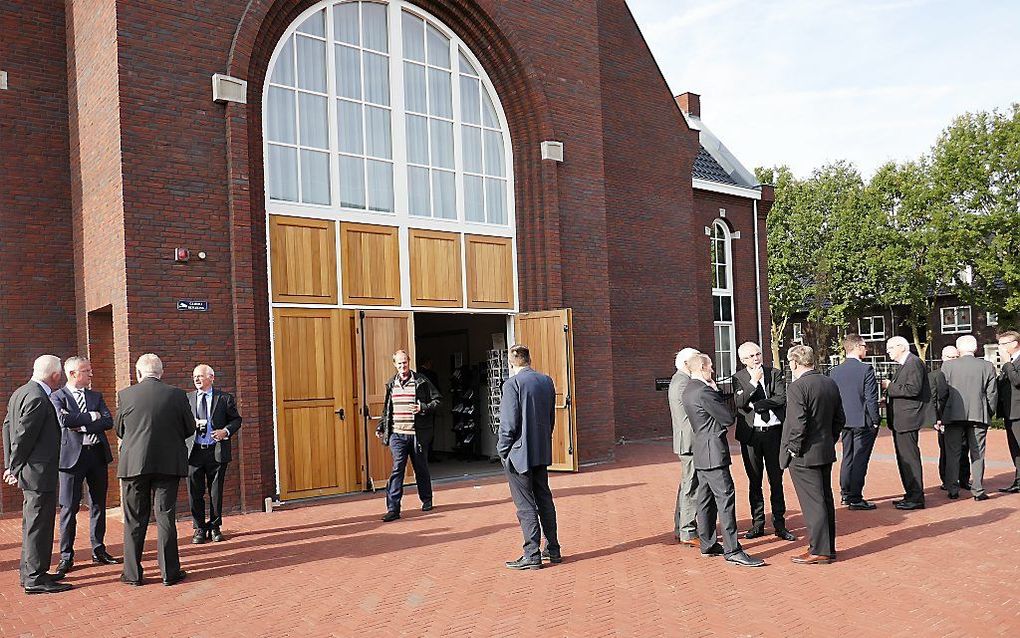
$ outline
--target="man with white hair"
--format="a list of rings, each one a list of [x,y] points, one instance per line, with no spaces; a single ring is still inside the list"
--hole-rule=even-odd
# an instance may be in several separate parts
[[[921,458],[919,446],[919,430],[926,425],[933,425],[935,418],[931,410],[932,396],[926,367],[919,357],[910,352],[908,340],[898,335],[887,340],[887,355],[900,366],[891,380],[883,380],[882,384],[887,393],[889,426],[893,431],[894,444],[899,472],[905,491],[904,499],[892,502],[897,510],[920,510],[925,508]]]
[[[945,374],[940,369],[932,371],[929,375],[929,382],[932,393],[932,402],[936,416],[935,428],[938,432],[939,460],[938,468],[941,485],[940,489],[948,492],[949,484],[947,469],[947,449],[945,435],[945,425],[943,421],[943,416],[945,405],[944,399],[948,396]],[[971,489],[970,480],[970,471],[969,450],[967,446],[966,437],[964,437],[959,459],[960,467],[959,484],[965,489]],[[948,345],[942,348],[941,357],[943,363],[960,358],[960,352],[955,345]]]
[[[983,484],[987,430],[998,402],[997,373],[993,363],[975,357],[978,345],[974,335],[964,335],[957,338],[956,345],[961,357],[944,363],[941,370],[947,382],[938,401],[943,405],[942,418],[945,428],[947,466],[946,470],[948,496],[952,499],[959,498],[960,478],[960,459],[963,440],[967,440],[970,452],[971,472],[971,493],[976,501],[988,500]]]
[[[47,573],[51,564],[57,498],[60,445],[60,427],[57,413],[49,398],[50,394],[59,387],[62,375],[59,357],[44,354],[34,361],[32,379],[14,392],[10,398],[2,431],[4,458],[3,481],[9,485],[18,485],[23,491],[23,527],[20,578],[26,594],[55,593],[72,589],[70,584],[57,582],[64,575]]]
[[[690,422],[682,402],[683,393],[691,379],[687,361],[700,351],[687,347],[680,350],[676,355],[675,362],[676,371],[671,380],[668,391],[668,400],[672,424],[674,453],[678,455],[681,465],[681,478],[678,489],[674,514],[674,535],[681,544],[693,547],[699,547],[696,520],[697,511],[696,494],[698,484],[693,459],[693,433]]]
[[[162,383],[163,364],[155,354],[143,354],[135,364],[138,383],[121,391],[118,396],[117,436],[122,440],[117,476],[122,480],[122,504],[124,520],[124,566],[121,582],[136,586],[143,585],[141,557],[154,499],[158,534],[157,555],[164,585],[172,585],[183,580],[186,574],[180,567],[176,525],[176,507],[180,478],[187,475],[186,439],[195,433],[196,424],[185,391]]]

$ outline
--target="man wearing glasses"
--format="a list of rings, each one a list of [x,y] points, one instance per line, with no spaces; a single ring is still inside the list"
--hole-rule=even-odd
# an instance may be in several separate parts
[[[1009,487],[998,490],[1004,493],[1020,493],[1020,334],[1016,331],[1007,331],[997,335],[999,358],[1004,361],[998,379],[998,413],[1004,419],[1010,455],[1016,468],[1015,481]]]

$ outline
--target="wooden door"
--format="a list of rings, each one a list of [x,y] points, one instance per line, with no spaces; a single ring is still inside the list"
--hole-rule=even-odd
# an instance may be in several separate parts
[[[356,425],[359,421],[352,409],[354,381],[350,311],[336,309],[276,308],[274,312],[274,344],[277,430],[281,499],[306,497],[355,491],[363,487],[358,461]]]
[[[368,484],[372,490],[384,488],[392,468],[392,458],[388,447],[382,445],[375,435],[375,430],[379,423],[385,398],[385,384],[395,373],[392,356],[398,349],[407,351],[412,365],[415,360],[413,314],[405,311],[361,311],[358,341],[360,367],[359,375],[363,388],[359,396],[364,398],[363,404],[358,406],[364,430],[364,456],[366,460]],[[413,476],[411,466],[408,462],[408,477]]]
[[[576,437],[574,397],[571,309],[538,312],[520,313],[514,317],[514,342],[529,347],[532,360],[532,368],[551,376],[556,388],[556,420],[553,432],[553,462],[549,470],[577,471]]]

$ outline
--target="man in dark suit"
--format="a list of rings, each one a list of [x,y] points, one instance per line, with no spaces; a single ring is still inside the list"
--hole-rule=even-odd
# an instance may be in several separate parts
[[[897,336],[887,340],[887,355],[900,366],[891,380],[883,380],[882,384],[887,393],[889,426],[892,430],[898,467],[905,494],[903,499],[894,501],[894,507],[901,510],[924,509],[925,503],[921,458],[919,446],[919,430],[926,425],[933,425],[935,421],[931,403],[932,399],[928,375],[924,362],[909,351],[909,344],[905,338]]]
[[[713,378],[714,372],[711,357],[699,353],[688,360],[691,377],[682,397],[683,405],[690,420],[694,436],[693,456],[698,479],[698,530],[702,555],[709,556],[725,555],[726,560],[741,566],[755,567],[764,566],[764,561],[751,557],[744,552],[738,540],[735,510],[735,490],[729,467],[731,463],[727,439],[726,430],[734,425],[736,418],[726,399],[719,391]],[[717,516],[722,528],[723,544],[716,542]]]
[[[749,540],[765,534],[765,506],[762,485],[764,472],[768,476],[774,535],[786,541],[795,541],[797,537],[787,530],[785,522],[786,507],[783,486],[783,470],[780,466],[780,442],[782,425],[786,412],[786,383],[782,372],[770,366],[764,366],[761,348],[753,342],[745,342],[738,347],[738,354],[745,367],[733,376],[737,384],[735,402],[739,418],[736,428],[736,439],[740,442],[743,461],[749,482],[749,500],[752,519],[751,529],[743,535]]]
[[[137,586],[143,584],[141,558],[148,524],[155,500],[158,536],[157,553],[163,583],[169,586],[183,580],[186,574],[180,567],[175,518],[178,488],[181,477],[187,476],[187,460],[185,440],[195,432],[196,424],[185,391],[162,383],[163,364],[155,354],[143,354],[136,363],[137,384],[121,391],[118,396],[117,434],[122,440],[117,475],[122,481],[122,499],[125,555],[122,582]]]
[[[877,506],[863,498],[863,490],[868,466],[880,423],[878,385],[873,367],[863,362],[862,358],[866,355],[866,343],[860,335],[848,334],[843,341],[846,360],[829,371],[829,377],[836,383],[840,393],[842,407],[846,418],[846,425],[841,435],[843,455],[840,473],[841,503],[854,510],[874,510]]]
[[[1010,455],[1016,469],[1014,481],[1010,486],[999,490],[1004,493],[1020,493],[1020,333],[1011,330],[998,334],[997,339],[1000,360],[1004,362],[998,377],[998,385],[999,397],[998,414],[1004,421]]]
[[[193,370],[193,380],[196,390],[187,394],[197,427],[187,439],[189,500],[193,521],[194,532],[192,542],[197,545],[210,540],[217,542],[225,540],[221,530],[223,489],[225,481],[227,466],[231,459],[231,439],[241,427],[241,419],[233,396],[214,387],[215,371],[209,366],[201,363]],[[205,493],[208,489],[209,495],[209,519],[206,523]]]
[[[20,579],[26,594],[57,593],[72,588],[69,584],[57,582],[64,575],[47,573],[51,564],[57,496],[60,443],[60,428],[57,413],[49,399],[50,393],[60,386],[61,375],[60,360],[52,355],[43,355],[35,360],[32,379],[13,393],[10,398],[2,430],[4,461],[3,481],[10,485],[18,485],[23,491],[23,528]]]
[[[112,453],[105,432],[113,428],[112,416],[101,394],[91,390],[92,368],[88,358],[74,356],[64,362],[67,384],[51,394],[50,398],[56,408],[61,426],[61,443],[59,468],[60,538],[60,558],[57,573],[67,573],[73,566],[77,516],[80,507],[83,484],[87,484],[89,494],[90,536],[93,564],[115,564],[121,562],[107,552],[105,544],[106,518],[106,499],[108,488],[108,466],[112,459]]]
[[[783,427],[782,446],[784,453],[783,467],[789,467],[808,531],[809,549],[805,554],[793,557],[792,562],[803,564],[826,564],[835,560],[835,509],[831,483],[832,465],[836,460],[835,443],[846,423],[840,392],[836,382],[814,370],[815,360],[813,349],[801,345],[791,348],[787,355],[794,379],[789,388],[787,398],[787,419]]]
[[[688,417],[682,403],[682,395],[691,379],[687,365],[688,360],[699,352],[692,348],[684,348],[678,352],[675,358],[676,371],[670,382],[668,390],[668,401],[671,417],[673,437],[673,452],[678,455],[681,465],[681,475],[674,512],[674,537],[682,544],[697,548],[700,544],[697,535],[696,515],[697,511],[697,481],[693,458],[693,431]]]
[[[981,501],[989,499],[983,485],[987,431],[996,409],[998,396],[997,375],[994,365],[990,362],[975,356],[978,346],[977,341],[973,335],[962,335],[956,342],[961,357],[944,363],[941,370],[946,382],[938,401],[944,406],[942,420],[945,431],[947,464],[948,496],[952,499],[958,498],[960,485],[960,463],[963,441],[967,441],[970,455],[971,479],[971,492],[975,500]]]
[[[561,563],[562,556],[557,534],[556,512],[548,482],[548,467],[552,462],[552,432],[555,424],[556,394],[553,380],[548,376],[532,369],[529,349],[523,345],[514,345],[508,350],[511,375],[502,385],[497,452],[503,463],[524,538],[523,553],[519,559],[506,562],[506,567],[516,570],[541,569],[543,557],[554,563]],[[544,552],[539,549],[543,533],[546,540],[546,548]]]
[[[939,457],[938,468],[941,485],[940,490],[949,491],[950,481],[947,471],[947,449],[945,424],[943,420],[945,405],[945,400],[948,396],[949,391],[944,373],[940,370],[933,370],[929,375],[929,383],[932,394],[932,404],[935,414],[935,428],[938,433]],[[970,480],[970,458],[966,437],[962,438],[960,454],[957,460],[960,468],[959,475],[959,484],[966,489],[971,489]],[[943,347],[941,358],[943,363],[960,358],[960,353],[954,344]]]

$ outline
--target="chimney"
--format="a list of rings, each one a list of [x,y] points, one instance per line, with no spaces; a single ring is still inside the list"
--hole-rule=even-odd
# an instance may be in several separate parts
[[[700,95],[690,92],[686,92],[675,97],[675,99],[682,111],[690,115],[700,118]]]

